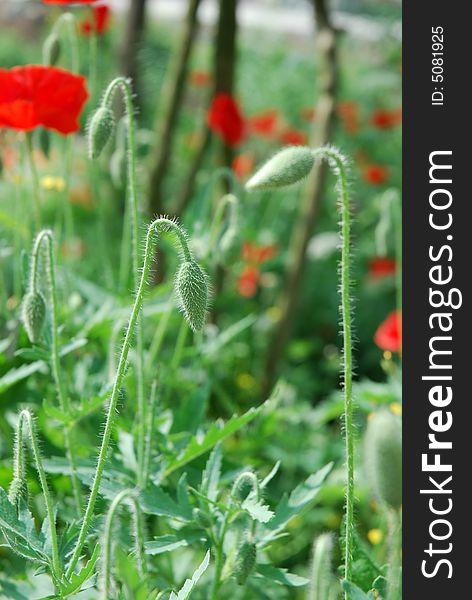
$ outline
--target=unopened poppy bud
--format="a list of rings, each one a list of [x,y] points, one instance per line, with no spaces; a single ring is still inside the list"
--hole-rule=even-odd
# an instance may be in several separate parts
[[[175,287],[178,304],[192,330],[197,331],[202,329],[204,325],[208,306],[209,288],[206,274],[197,262],[192,259],[183,259],[176,274]]]
[[[312,170],[315,160],[313,152],[309,147],[297,146],[284,148],[280,151],[261,167],[250,179],[246,184],[246,189],[252,191],[271,189],[282,187],[297,183],[307,177]]]
[[[231,492],[231,496],[237,501],[242,502],[253,492],[257,490],[258,485],[257,478],[254,473],[248,471],[243,473],[239,475],[234,484]]]
[[[113,113],[107,106],[101,106],[95,113],[91,119],[88,129],[88,148],[89,156],[92,160],[98,158],[113,133],[115,125],[115,121]]]
[[[234,573],[236,580],[239,585],[244,585],[253,570],[256,563],[257,551],[255,543],[246,540],[242,543],[237,552],[235,568],[234,569]]]
[[[402,501],[402,434],[400,418],[385,410],[381,410],[375,413],[370,419],[368,423],[364,441],[365,465],[368,478],[374,493],[379,499],[394,508],[400,508]]]
[[[57,33],[53,32],[45,39],[43,46],[43,60],[44,64],[48,66],[52,66],[56,65],[60,57],[61,51],[61,44],[60,39]]]
[[[8,492],[8,498],[11,504],[18,508],[21,499],[27,504],[28,491],[26,481],[18,477],[14,477],[11,482]]]
[[[46,306],[44,298],[40,292],[28,292],[24,298],[22,306],[22,320],[29,339],[31,343],[37,343],[40,341],[46,314]]]

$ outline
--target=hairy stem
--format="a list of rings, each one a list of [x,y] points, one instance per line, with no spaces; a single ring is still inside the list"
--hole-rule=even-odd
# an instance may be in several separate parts
[[[176,223],[169,219],[162,217],[157,219],[149,226],[146,237],[143,265],[141,271],[141,277],[122,347],[108,407],[104,431],[96,468],[86,509],[78,538],[67,573],[67,577],[73,573],[79,559],[90,525],[104,469],[116,415],[120,389],[123,381],[129,351],[141,310],[147,279],[149,275],[152,260],[153,240],[154,233],[170,228],[176,235],[182,249],[183,256],[190,261],[191,256],[185,235]]]
[[[38,231],[41,226],[40,192],[40,186],[38,173],[33,154],[32,132],[28,131],[25,138],[26,139],[27,155],[32,181],[33,212],[34,218],[34,226]]]
[[[144,549],[144,535],[142,518],[142,514],[134,490],[128,489],[121,492],[115,497],[110,506],[106,519],[104,537],[103,587],[102,596],[104,600],[111,598],[111,590],[112,544],[113,526],[114,518],[118,509],[123,502],[127,502],[133,515],[134,523],[134,533],[136,545],[136,555],[139,574],[142,576],[146,574],[146,565]]]
[[[56,386],[59,405],[62,412],[67,415],[71,415],[71,408],[69,398],[66,392],[61,369],[59,352],[58,331],[57,306],[57,289],[55,275],[55,266],[52,231],[48,230],[42,230],[35,239],[32,254],[30,280],[30,290],[34,292],[38,292],[38,260],[40,249],[44,243],[46,247],[47,257],[47,270],[49,290],[49,295],[51,303],[51,364],[53,376]],[[72,471],[72,484],[76,506],[78,513],[82,510],[81,492],[79,480],[77,474],[77,466],[69,426],[66,424],[64,428],[64,437]]]

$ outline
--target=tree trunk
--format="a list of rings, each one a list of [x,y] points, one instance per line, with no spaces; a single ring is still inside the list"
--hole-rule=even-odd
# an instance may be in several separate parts
[[[149,192],[149,207],[151,215],[162,214],[165,210],[163,196],[163,184],[172,154],[173,145],[178,117],[181,108],[186,86],[189,59],[196,34],[198,26],[197,16],[200,0],[190,0],[180,43],[171,69],[166,82],[164,94],[164,108],[157,130],[155,159],[151,169]]]
[[[288,264],[283,287],[278,304],[281,316],[272,335],[266,359],[262,388],[264,396],[268,394],[276,379],[280,362],[284,354],[291,331],[294,317],[298,303],[306,260],[306,250],[316,224],[321,196],[323,192],[326,169],[324,162],[320,161],[315,166],[309,178],[294,228],[288,252]],[[316,48],[320,64],[319,75],[319,97],[316,108],[318,127],[312,143],[314,147],[322,146],[329,142],[335,118],[335,103],[337,84],[337,65],[336,34],[330,19],[327,0],[313,0],[317,27]]]
[[[126,26],[123,41],[120,50],[120,68],[123,75],[132,79],[135,91],[138,91],[138,53],[144,31],[146,0],[130,0],[129,10],[126,21]]]

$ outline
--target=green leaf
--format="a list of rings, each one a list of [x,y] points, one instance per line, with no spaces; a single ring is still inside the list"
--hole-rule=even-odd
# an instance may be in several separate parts
[[[147,488],[140,493],[140,502],[142,509],[145,513],[174,518],[187,522],[192,520],[192,512],[190,503],[182,499],[182,497],[177,497],[177,501],[173,500],[162,488],[150,483]]]
[[[364,592],[354,584],[346,580],[342,580],[342,587],[349,595],[352,600],[374,600],[374,595],[370,592],[367,594]]]
[[[96,544],[92,555],[83,568],[76,574],[72,574],[70,581],[60,589],[62,596],[68,596],[79,592],[84,584],[93,574],[95,565],[97,562],[100,555],[100,545]]]
[[[170,461],[165,471],[166,476],[202,455],[212,449],[215,445],[228,437],[246,425],[257,416],[265,404],[256,408],[252,408],[241,416],[234,416],[221,427],[216,423],[213,424],[203,438],[193,436],[184,450],[175,459]]]
[[[187,600],[190,596],[195,586],[201,577],[208,567],[210,562],[210,551],[208,550],[202,562],[196,570],[193,575],[191,579],[187,579],[184,584],[180,591],[176,595],[173,591],[171,594],[169,600]]]
[[[257,315],[247,315],[247,316],[225,329],[215,338],[208,342],[204,348],[204,353],[213,356],[217,353],[234,338],[246,329],[252,326],[257,320]]]
[[[241,506],[241,508],[248,512],[251,517],[255,520],[261,523],[266,523],[270,521],[274,516],[274,512],[266,505],[260,500],[259,500],[252,495],[249,495],[244,501]]]
[[[268,580],[277,584],[292,587],[300,587],[309,583],[309,580],[295,574],[289,573],[287,569],[278,568],[267,564],[260,564],[256,566],[256,578]]]
[[[210,455],[202,475],[201,489],[200,490],[202,494],[206,495],[209,500],[215,502],[217,498],[219,480],[220,480],[222,458],[221,445],[218,443],[213,450]]]
[[[332,469],[333,463],[330,463],[308,478],[294,489],[289,496],[285,494],[277,505],[274,518],[270,520],[265,527],[271,532],[266,536],[265,541],[272,539],[272,533],[277,532],[284,528],[291,518],[299,513],[314,500],[326,478]]]
[[[145,550],[146,554],[154,555],[161,554],[166,552],[170,552],[180,547],[188,546],[188,542],[184,539],[182,539],[175,535],[168,534],[160,536],[153,540],[145,543]]]

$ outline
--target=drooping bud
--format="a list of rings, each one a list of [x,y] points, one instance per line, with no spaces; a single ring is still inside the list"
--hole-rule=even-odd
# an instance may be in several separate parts
[[[256,544],[247,540],[242,543],[237,552],[234,574],[238,585],[244,585],[252,572],[256,563],[257,553]]]
[[[231,493],[232,497],[239,502],[243,502],[252,492],[256,491],[258,487],[258,483],[257,478],[254,473],[248,471],[240,474],[236,480],[233,486]]]
[[[52,66],[56,65],[60,57],[61,51],[61,44],[59,36],[56,32],[51,32],[45,40],[43,46],[43,60],[44,64],[48,66]]]
[[[271,189],[288,186],[296,183],[307,177],[312,170],[315,160],[313,152],[309,147],[299,146],[291,146],[283,149],[265,163],[249,180],[245,186],[247,190],[252,191]]]
[[[379,499],[394,508],[400,508],[402,501],[402,438],[401,419],[385,409],[375,413],[369,420],[364,441],[364,451],[366,472],[374,493]]]
[[[207,275],[196,261],[192,259],[183,259],[176,274],[175,287],[178,304],[192,330],[197,331],[202,329],[204,325],[207,311],[209,295],[209,289]]]
[[[46,314],[46,304],[44,298],[40,292],[28,292],[24,298],[22,306],[22,320],[29,339],[31,343],[37,343],[40,341]]]
[[[115,120],[112,110],[106,106],[100,106],[91,119],[88,128],[88,148],[89,156],[92,160],[98,158],[113,133],[115,125]]]

